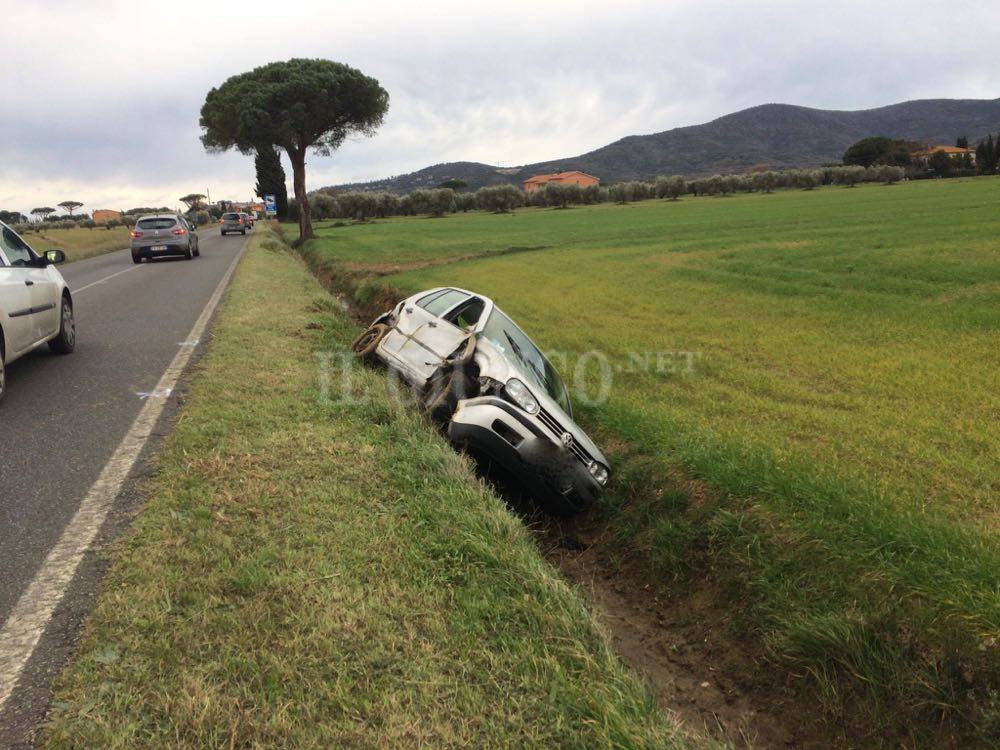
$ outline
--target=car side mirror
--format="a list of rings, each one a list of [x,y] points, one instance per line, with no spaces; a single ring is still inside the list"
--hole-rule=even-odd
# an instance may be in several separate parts
[[[50,249],[45,252],[44,258],[47,264],[54,265],[63,264],[66,260],[66,255],[64,251],[59,249]]]

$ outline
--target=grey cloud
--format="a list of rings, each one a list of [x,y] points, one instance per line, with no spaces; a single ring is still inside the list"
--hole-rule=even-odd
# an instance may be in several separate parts
[[[209,188],[216,194],[246,194],[253,180],[251,160],[239,155],[207,156],[198,141],[197,112],[208,89],[231,75],[271,60],[310,55],[342,60],[378,77],[393,100],[386,124],[375,138],[347,143],[332,159],[310,158],[309,185],[372,179],[458,158],[513,165],[577,154],[624,136],[698,123],[758,103],[776,101],[853,110],[917,97],[998,95],[990,76],[1000,62],[1000,50],[985,33],[1000,21],[1000,7],[986,2],[838,2],[821,5],[797,2],[603,2],[413,3],[372,0],[364,3],[285,2],[250,3],[239,15],[266,20],[248,22],[239,34],[220,33],[234,13],[229,7],[179,2],[165,14],[162,7],[143,3],[30,3],[6,11],[0,39],[5,56],[0,85],[14,107],[0,114],[0,199],[6,207],[28,209],[57,187],[134,204],[152,202],[152,197]]]

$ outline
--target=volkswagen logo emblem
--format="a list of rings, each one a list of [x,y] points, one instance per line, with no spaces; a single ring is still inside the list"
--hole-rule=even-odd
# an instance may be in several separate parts
[[[568,448],[573,444],[573,436],[568,432],[563,432],[561,436],[561,441],[564,446]]]

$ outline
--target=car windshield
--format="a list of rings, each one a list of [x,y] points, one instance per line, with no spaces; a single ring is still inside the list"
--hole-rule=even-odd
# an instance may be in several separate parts
[[[483,329],[483,336],[516,362],[527,377],[560,405],[567,414],[571,414],[571,408],[564,383],[549,361],[514,322],[495,307]]]

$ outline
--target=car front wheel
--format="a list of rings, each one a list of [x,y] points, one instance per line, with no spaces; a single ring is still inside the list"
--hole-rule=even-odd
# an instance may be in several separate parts
[[[2,401],[5,391],[5,367],[3,359],[3,354],[0,350],[0,401]]]
[[[72,304],[67,296],[62,297],[60,330],[56,337],[49,342],[49,347],[54,353],[61,354],[69,354],[75,349],[76,337],[75,321]]]

